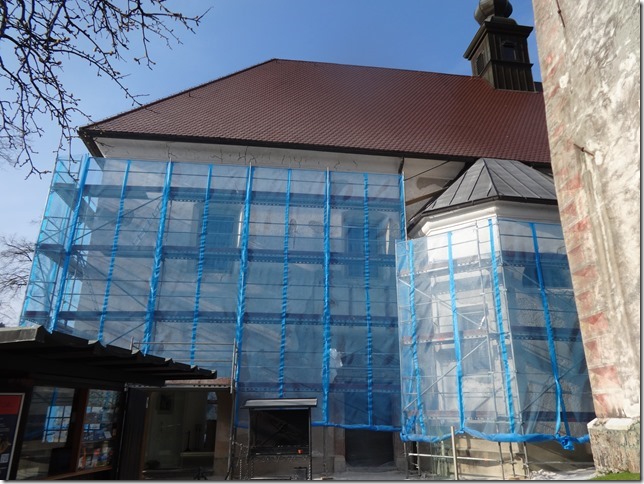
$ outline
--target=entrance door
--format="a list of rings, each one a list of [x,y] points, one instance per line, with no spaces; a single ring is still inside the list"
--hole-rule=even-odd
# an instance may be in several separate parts
[[[374,467],[389,463],[394,461],[393,436],[391,432],[380,432],[358,429],[345,429],[345,458],[347,465],[362,467]]]

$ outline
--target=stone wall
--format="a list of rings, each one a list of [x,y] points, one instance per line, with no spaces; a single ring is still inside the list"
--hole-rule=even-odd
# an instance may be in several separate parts
[[[599,418],[590,423],[589,427],[593,440],[592,444],[596,468],[605,473],[614,472],[619,472],[625,469],[629,469],[633,471],[639,471],[640,467],[639,457],[640,453],[640,424],[639,419],[619,418],[614,418],[605,419]]]
[[[533,0],[539,57],[542,72],[552,163],[560,210],[591,382],[595,410],[599,421],[589,427],[596,467],[601,472],[624,470],[639,471],[639,445],[625,450],[638,455],[622,455],[621,465],[603,455],[614,432],[632,433],[635,425],[639,442],[640,390],[640,81],[639,61],[640,41],[640,4],[634,0],[613,0],[580,2],[576,0]],[[605,431],[604,419],[610,419],[615,430]],[[622,419],[630,425],[617,425],[615,419]]]

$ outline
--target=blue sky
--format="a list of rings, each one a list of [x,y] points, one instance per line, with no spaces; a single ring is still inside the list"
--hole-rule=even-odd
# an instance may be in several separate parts
[[[128,74],[126,84],[135,93],[148,95],[141,100],[148,102],[274,58],[292,59],[397,68],[469,75],[471,66],[462,56],[478,28],[473,16],[478,0],[194,0],[190,2],[173,0],[169,4],[190,13],[199,13],[211,8],[196,33],[192,34],[176,28],[183,43],[169,49],[161,42],[153,42],[150,55],[156,63],[153,71],[130,60],[142,54],[134,36],[127,62],[120,66],[121,72]],[[50,176],[25,178],[26,171],[0,166],[0,190],[4,202],[0,217],[0,233],[23,235],[35,241],[48,192]],[[71,91],[81,98],[81,108],[96,121],[133,108],[132,104],[108,79],[96,77],[96,73],[85,64],[77,62],[68,64],[62,77]],[[38,149],[37,165],[42,169],[52,169],[58,140],[54,125],[50,122],[47,135],[33,143]],[[534,26],[531,0],[515,0],[513,17],[519,24]],[[541,80],[536,49],[536,35],[533,31],[529,39],[530,54],[535,80]],[[73,154],[83,154],[86,148],[76,141]],[[87,124],[80,117],[77,124]]]

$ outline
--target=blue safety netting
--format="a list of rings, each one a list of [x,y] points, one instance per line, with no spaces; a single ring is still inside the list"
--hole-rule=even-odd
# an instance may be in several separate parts
[[[587,423],[594,418],[592,398],[567,259],[560,225],[493,218],[462,223],[455,228],[397,244],[397,260],[402,406],[402,438],[409,441],[436,442],[450,437],[451,427],[458,433],[501,442],[530,442],[556,440],[569,450],[575,442],[588,442]]]
[[[255,167],[107,159],[86,157],[79,165],[60,160],[54,173],[20,324],[36,324],[111,345],[140,347],[142,351],[217,370],[220,377],[235,375],[240,403],[250,398],[317,397],[319,404],[313,415],[314,424],[385,430],[399,429],[400,395],[395,278],[395,241],[404,238],[402,183],[399,175],[332,172]]]

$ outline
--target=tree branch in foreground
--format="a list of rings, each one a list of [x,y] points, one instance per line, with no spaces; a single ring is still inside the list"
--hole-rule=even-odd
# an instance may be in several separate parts
[[[140,105],[137,94],[132,93],[124,81],[124,76],[117,68],[134,45],[140,47],[142,54],[131,59],[152,69],[154,63],[149,54],[149,43],[154,39],[163,41],[169,47],[182,42],[173,28],[178,27],[193,33],[207,11],[197,16],[187,16],[169,9],[162,0],[0,0],[0,86],[2,93],[0,100],[0,113],[2,117],[0,128],[0,155],[7,163],[29,169],[27,175],[47,173],[35,163],[36,152],[30,142],[44,134],[43,120],[54,119],[60,130],[58,149],[68,148],[76,133],[75,121],[91,122],[90,116],[82,110],[79,99],[58,79],[64,68],[72,59],[84,61],[100,75],[111,79],[134,105]],[[134,33],[138,34],[138,42],[132,42]]]

